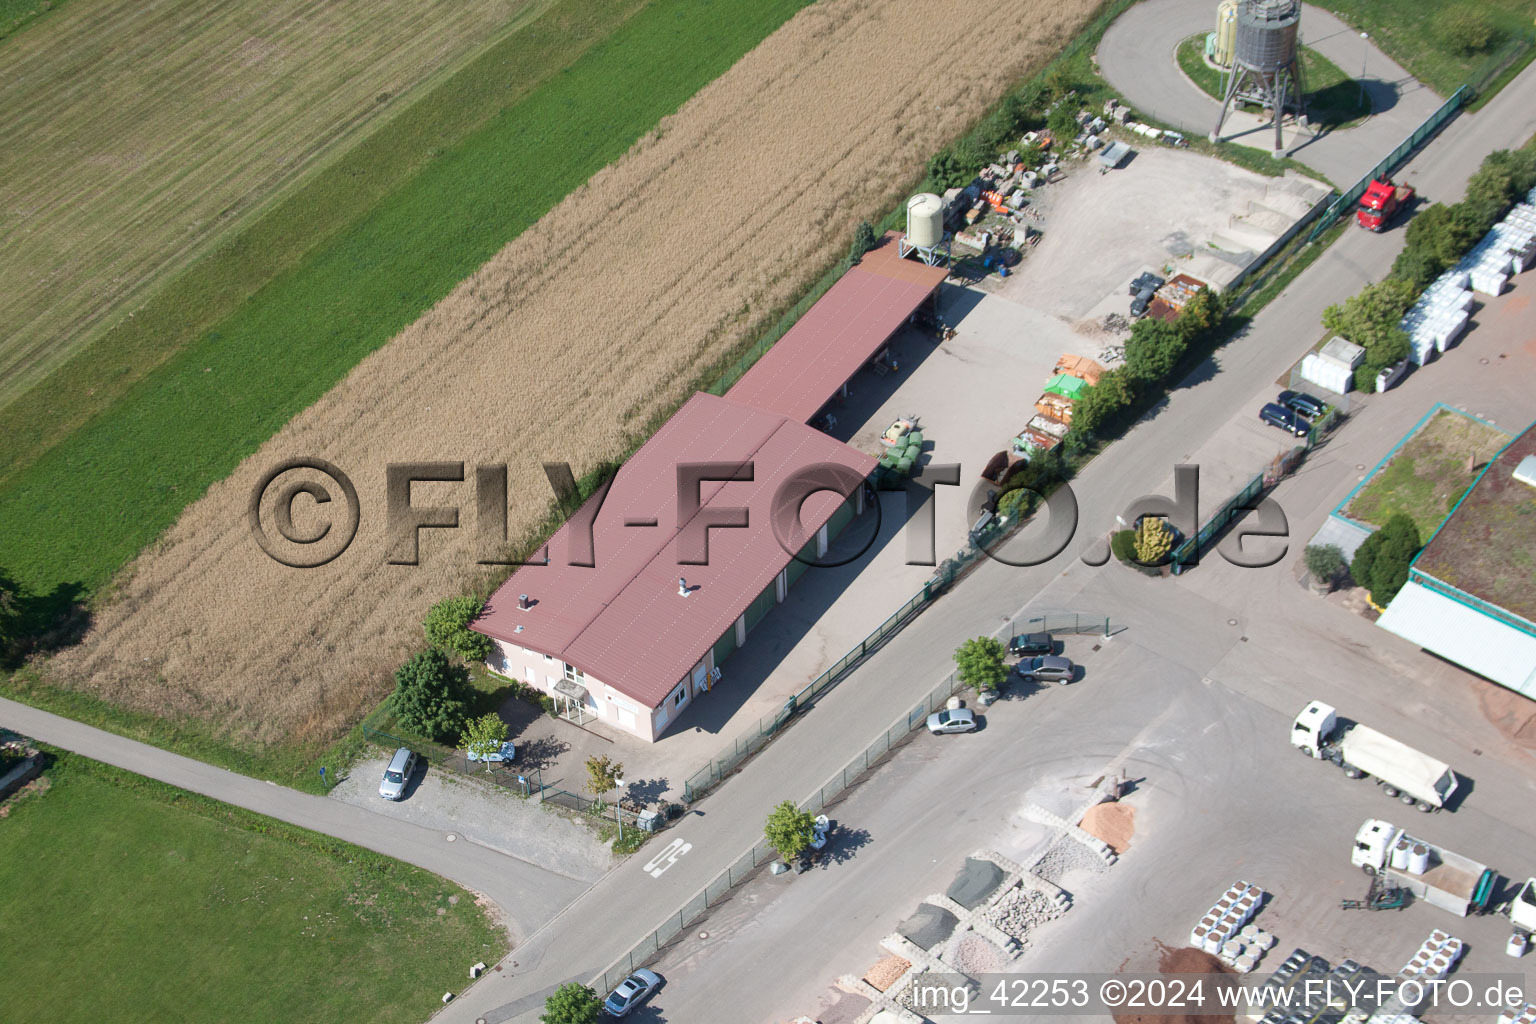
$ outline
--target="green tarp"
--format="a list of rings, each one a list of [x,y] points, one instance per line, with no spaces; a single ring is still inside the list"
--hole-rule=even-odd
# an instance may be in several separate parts
[[[1065,374],[1057,374],[1048,381],[1044,388],[1045,392],[1054,393],[1075,400],[1081,398],[1090,385],[1081,378]]]

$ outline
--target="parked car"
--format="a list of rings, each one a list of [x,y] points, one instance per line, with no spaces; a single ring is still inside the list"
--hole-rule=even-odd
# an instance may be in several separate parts
[[[930,733],[937,735],[942,734],[961,733],[974,731],[978,726],[974,713],[970,708],[959,708],[957,709],[948,709],[931,714],[927,719],[927,727]]]
[[[1052,634],[1045,632],[1039,632],[1013,636],[1008,643],[1008,654],[1014,656],[1027,656],[1053,653],[1055,648]]]
[[[619,984],[604,1002],[603,1009],[609,1016],[617,1018],[625,1016],[651,996],[660,986],[662,979],[651,970],[643,968],[637,970]]]
[[[1072,680],[1075,669],[1070,659],[1058,656],[1040,656],[1019,663],[1018,672],[1022,678],[1040,682],[1056,682],[1062,684],[1068,683]]]
[[[1260,409],[1259,417],[1261,421],[1285,430],[1299,437],[1308,434],[1311,424],[1300,414],[1293,409],[1274,403],[1268,403]]]
[[[385,771],[379,789],[379,795],[385,799],[395,801],[402,799],[409,779],[417,765],[417,755],[407,748],[402,747],[396,750]]]
[[[500,762],[510,763],[514,761],[516,752],[515,744],[511,741],[505,741],[500,744],[499,748],[482,756],[473,752],[466,752],[466,759],[470,762],[484,761],[493,763]]]
[[[1290,390],[1281,391],[1276,400],[1278,404],[1290,408],[1308,418],[1313,419],[1322,415],[1328,405],[1323,400],[1307,393]]]

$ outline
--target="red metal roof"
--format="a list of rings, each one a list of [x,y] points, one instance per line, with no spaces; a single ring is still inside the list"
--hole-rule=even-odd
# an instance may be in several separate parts
[[[788,542],[781,545],[770,522],[775,494],[787,480],[823,465],[844,467],[860,480],[873,470],[875,460],[797,421],[700,392],[687,402],[619,471],[597,514],[592,530],[594,568],[569,565],[573,525],[568,521],[551,539],[548,565],[522,567],[494,594],[474,629],[503,641],[555,656],[650,707],[657,706],[791,560],[792,555],[830,518],[843,499],[827,491],[813,495],[801,506],[799,530],[781,528]],[[749,527],[708,530],[708,565],[679,565],[679,464],[710,461],[753,462],[754,481],[705,482],[699,485],[701,511],[747,507]],[[528,611],[518,609],[519,594],[528,594],[535,604]],[[692,595],[680,597],[678,577],[686,578]],[[625,525],[639,519],[656,520],[657,526]],[[574,523],[592,513],[590,500]]]
[[[806,423],[867,362],[946,277],[949,271],[898,256],[897,236],[892,232],[851,269],[726,393],[733,400]]]

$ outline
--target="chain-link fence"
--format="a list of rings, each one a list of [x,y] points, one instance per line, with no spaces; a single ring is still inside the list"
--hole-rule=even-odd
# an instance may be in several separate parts
[[[589,983],[599,992],[609,992],[634,970],[652,960],[673,940],[760,868],[777,860],[777,853],[764,841],[756,844],[690,898],[682,907],[637,942],[631,950]],[[963,687],[952,672],[922,700],[883,731],[802,803],[802,809],[814,814],[824,810],[917,730],[923,729],[928,715],[943,708],[950,697]]]

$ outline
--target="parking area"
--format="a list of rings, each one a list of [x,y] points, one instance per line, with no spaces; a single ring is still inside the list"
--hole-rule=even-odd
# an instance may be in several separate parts
[[[442,831],[445,842],[468,842],[481,845],[574,879],[593,883],[616,862],[606,843],[599,841],[595,829],[553,809],[541,807],[537,799],[524,799],[497,785],[420,763],[407,783],[403,800],[389,801],[379,796],[379,784],[389,758],[375,755],[356,762],[331,790],[329,796],[407,822]]]

